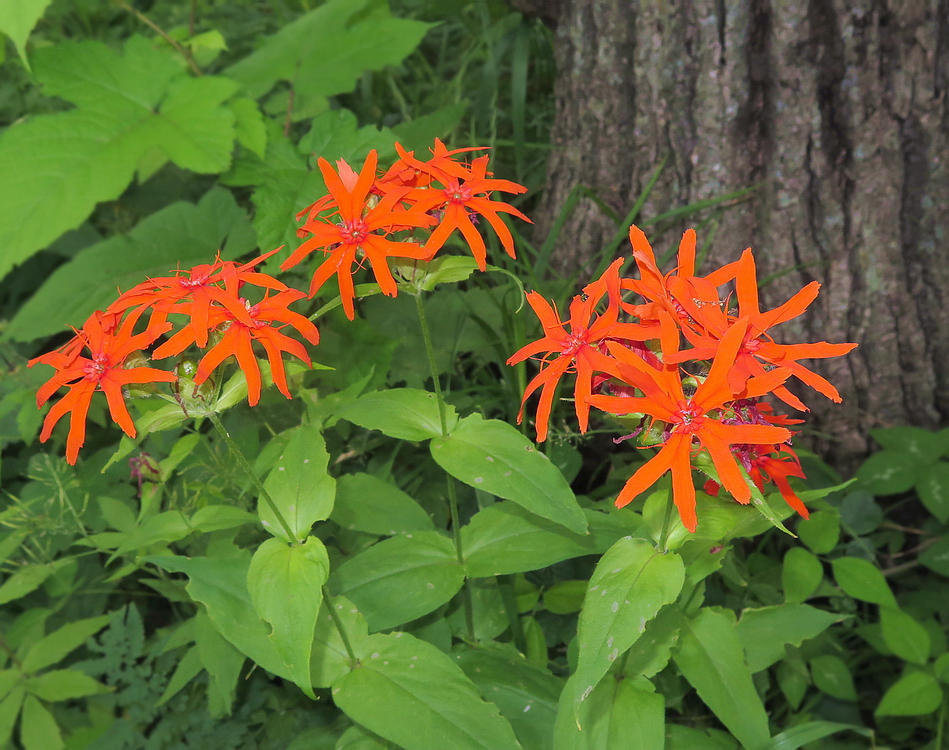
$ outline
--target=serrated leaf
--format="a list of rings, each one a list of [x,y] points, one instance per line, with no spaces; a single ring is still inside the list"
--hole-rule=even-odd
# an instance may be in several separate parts
[[[934,677],[926,672],[912,671],[904,674],[892,685],[888,688],[874,712],[875,716],[919,716],[934,712],[943,701],[943,690]]]
[[[75,110],[38,116],[5,131],[0,139],[0,172],[19,175],[17,180],[0,184],[0,244],[5,248],[0,263],[0,276],[68,230],[81,225],[98,202],[115,199],[124,191],[145,156],[160,152],[185,169],[206,173],[224,171],[229,166],[234,138],[233,113],[221,104],[236,88],[231,80],[213,77],[189,78],[169,55],[156,50],[142,37],[131,37],[121,56],[98,41],[68,42],[36,51],[34,69],[47,94],[63,97],[79,106]]]
[[[416,389],[398,388],[368,393],[343,406],[337,414],[343,418],[367,429],[377,429],[388,436],[409,441],[420,441],[441,436],[441,425],[435,393]],[[458,417],[453,407],[446,404],[447,429],[452,432],[458,423]]]
[[[53,702],[73,699],[110,691],[109,688],[86,674],[78,671],[65,669],[49,671],[30,679],[27,684],[27,691],[45,701]]]
[[[109,620],[109,614],[75,621],[66,624],[42,638],[33,645],[23,658],[20,667],[25,673],[36,672],[56,663],[81,645],[90,637],[106,625]]]
[[[574,685],[574,710],[579,716],[580,706],[613,664],[644,632],[648,621],[654,618],[662,607],[676,599],[684,583],[685,569],[681,558],[674,553],[660,554],[651,543],[641,539],[623,538],[602,556],[591,578],[578,623],[578,664],[572,681]]]
[[[804,641],[817,636],[831,625],[843,619],[841,615],[816,609],[805,604],[785,604],[780,605],[743,610],[736,629],[745,651],[748,668],[753,674],[767,668],[785,656],[785,645],[800,646]]]
[[[553,521],[580,535],[587,530],[587,520],[564,476],[528,439],[509,424],[498,420],[484,420],[479,414],[471,414],[451,428],[448,437],[438,437],[431,442],[431,453],[437,463],[453,476],[475,488],[514,502],[533,513]]]
[[[218,249],[223,259],[232,259],[246,253],[254,247],[255,239],[247,218],[228,191],[216,187],[203,196],[197,205],[185,202],[177,202],[144,219],[129,234],[116,236],[83,249],[71,260],[56,269],[15,315],[5,333],[14,340],[27,341],[54,334],[71,326],[79,327],[94,310],[104,309],[116,299],[118,289],[128,289],[148,278],[170,275],[174,269],[212,262]],[[178,415],[182,413],[180,406],[175,405]]]
[[[519,750],[520,746],[509,723],[499,715],[497,707],[482,700],[476,687],[450,658],[436,647],[405,633],[370,636],[365,642],[359,668],[347,673],[334,683],[332,691],[334,701],[350,718],[379,735],[408,750],[444,750],[449,747],[470,750]]]
[[[896,601],[881,571],[874,565],[868,561],[861,558],[849,557],[834,559],[831,564],[836,581],[846,594],[857,599],[894,608],[898,607]]]
[[[319,425],[305,424],[293,429],[291,435],[276,464],[267,477],[264,485],[274,503],[289,526],[294,538],[286,539],[286,531],[269,504],[262,496],[258,501],[258,513],[264,526],[271,533],[287,542],[293,542],[307,537],[314,523],[328,518],[333,508],[336,482],[327,472],[329,458]]]
[[[431,518],[417,502],[397,487],[370,474],[358,473],[343,475],[337,481],[336,502],[330,518],[344,529],[355,530],[377,535],[392,535],[424,530],[434,530],[434,524]]]
[[[736,627],[726,615],[709,608],[703,608],[696,617],[686,623],[681,632],[679,649],[673,658],[684,676],[696,689],[700,697],[745,748],[756,748],[769,740],[768,718],[745,661],[743,648],[739,639]]]
[[[476,514],[461,530],[464,554],[469,577],[477,578],[536,570],[570,558],[601,552],[593,535],[583,535],[572,533],[559,524],[531,513],[511,501],[503,501],[489,506]]]
[[[240,144],[261,158],[265,158],[267,141],[267,134],[263,116],[256,102],[249,98],[240,98],[230,102],[229,106],[235,117],[235,137]]]
[[[48,709],[34,696],[27,694],[23,703],[20,725],[20,737],[24,750],[62,750],[65,746],[63,742],[60,730],[55,719]]]
[[[463,584],[464,573],[450,539],[434,531],[423,531],[387,539],[359,553],[343,563],[333,571],[331,582],[333,590],[353,601],[366,618],[372,631],[395,627],[428,613],[450,600]]]

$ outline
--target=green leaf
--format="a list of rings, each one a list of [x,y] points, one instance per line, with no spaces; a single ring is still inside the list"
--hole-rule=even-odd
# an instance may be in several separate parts
[[[939,574],[949,577],[949,535],[943,535],[931,546],[922,552],[919,556],[919,561]]]
[[[323,158],[334,165],[340,159],[345,160],[358,172],[368,152],[374,149],[379,153],[380,160],[385,160],[396,155],[394,144],[395,137],[388,128],[379,129],[371,125],[359,127],[355,114],[345,108],[328,110],[314,117],[309,131],[301,138],[298,148],[301,153]]]
[[[42,638],[32,646],[23,658],[20,667],[24,673],[32,673],[56,663],[81,645],[90,637],[106,625],[109,620],[109,614],[96,617],[79,620],[68,623]]]
[[[194,617],[194,628],[195,652],[201,666],[208,672],[209,680],[207,689],[208,703],[208,710],[211,715],[217,717],[229,714],[236,695],[236,690],[241,669],[245,661],[245,656],[223,637],[211,621],[206,610],[199,610]]]
[[[392,132],[407,151],[419,151],[430,148],[436,137],[445,140],[458,124],[470,105],[466,100],[453,104],[444,106],[428,114],[398,124],[392,127]],[[422,152],[418,157],[424,159],[427,154]],[[458,256],[440,256],[445,258]]]
[[[218,504],[212,504],[198,509],[191,518],[191,525],[194,531],[207,532],[232,528],[249,523],[256,523],[258,519],[255,515],[233,506]]]
[[[562,705],[554,731],[554,750],[612,750],[619,748],[626,750],[654,750],[665,746],[665,701],[662,695],[655,692],[646,680],[619,679],[601,682],[582,705],[579,716],[574,721],[573,712],[567,704]]]
[[[34,695],[27,695],[23,704],[20,726],[20,739],[25,750],[62,750],[65,746],[63,742],[60,730],[53,715],[40,702]]]
[[[441,429],[438,408],[435,394],[417,389],[399,388],[368,393],[342,407],[338,414],[343,418],[367,429],[376,429],[391,437],[415,442],[441,436]],[[458,421],[454,408],[446,405],[449,433],[453,430]]]
[[[27,691],[45,701],[53,702],[73,699],[110,691],[108,687],[82,672],[66,669],[49,671],[30,679],[27,684]]]
[[[904,673],[893,685],[887,689],[874,713],[877,716],[918,716],[931,713],[939,707],[943,699],[943,690],[934,677],[928,673],[917,671]]]
[[[925,627],[910,615],[898,609],[886,606],[880,606],[880,619],[884,641],[889,649],[897,656],[905,660],[918,665],[925,665],[929,659],[931,642],[929,634]]]
[[[530,663],[513,648],[504,649],[498,643],[481,648],[464,650],[454,655],[456,662],[479,689],[483,697],[498,706],[501,715],[510,722],[518,739],[524,747],[539,750],[550,750],[552,746],[551,728],[556,718],[558,701],[564,682],[545,669],[539,669]]]
[[[851,673],[848,667],[839,657],[832,655],[821,655],[811,660],[810,664],[812,677],[816,687],[826,694],[838,699],[852,702],[856,702],[858,698]]]
[[[939,461],[921,471],[916,484],[916,490],[924,506],[942,523],[949,521],[949,462]]]
[[[37,50],[33,61],[37,78],[44,83],[44,92],[78,104],[75,110],[38,116],[5,131],[0,138],[0,173],[18,175],[18,179],[0,184],[0,245],[5,249],[0,262],[0,276],[69,229],[79,226],[99,202],[115,199],[125,190],[143,159],[157,153],[185,169],[205,173],[222,172],[229,166],[234,138],[233,113],[221,103],[237,89],[233,81],[216,77],[189,78],[171,56],[156,50],[143,37],[130,37],[121,56],[98,41],[67,42]]]
[[[551,520],[578,534],[584,533],[587,528],[586,519],[570,487],[559,470],[524,436],[509,424],[498,420],[485,420],[478,414],[472,414],[460,421],[445,438],[439,437],[431,442],[431,452],[437,463],[456,478],[477,489],[517,503],[532,513]]]
[[[786,604],[743,610],[736,629],[745,651],[748,668],[753,674],[767,668],[785,656],[785,644],[799,646],[805,641],[818,635],[831,625],[843,619],[841,615],[816,609],[805,604]]]
[[[182,539],[192,533],[193,529],[187,517],[179,510],[158,513],[146,519],[142,525],[137,527],[124,535],[124,540],[115,551],[113,558],[117,557],[131,551],[148,547],[157,544],[166,545],[171,542]]]
[[[235,132],[236,140],[247,149],[261,158],[265,158],[267,141],[267,136],[264,118],[255,100],[247,98],[239,98],[230,102],[229,106],[235,117]]]
[[[767,714],[752,680],[751,672],[745,662],[743,649],[736,626],[728,616],[711,608],[703,608],[696,617],[686,622],[681,634],[679,651],[672,657],[684,676],[696,689],[700,697],[745,748],[756,748],[770,740]]]
[[[352,600],[365,616],[371,631],[395,627],[428,613],[450,600],[463,584],[464,572],[457,559],[454,546],[448,538],[435,531],[423,531],[387,539],[355,555],[334,570],[331,578],[332,590]]]
[[[431,518],[417,502],[399,488],[373,475],[362,473],[343,475],[337,479],[336,502],[330,519],[345,529],[380,535],[390,535],[425,530],[434,530],[434,524]]]
[[[473,257],[443,255],[422,266],[424,273],[423,277],[417,281],[419,288],[428,291],[433,291],[437,285],[444,283],[453,283],[466,280],[479,266]]]
[[[162,695],[155,704],[156,707],[164,704],[173,697],[204,669],[196,646],[187,650],[179,662],[168,682]]]
[[[144,559],[170,572],[183,572],[190,578],[186,589],[193,600],[204,605],[211,620],[224,637],[240,651],[266,670],[288,680],[293,678],[270,637],[272,630],[258,615],[253,605],[247,585],[247,578],[250,561],[249,553],[234,557],[210,557],[150,556]]]
[[[22,597],[30,593],[36,589],[51,575],[60,567],[66,563],[67,559],[61,559],[51,563],[33,564],[24,566],[8,577],[0,587],[0,605]]]
[[[30,70],[29,60],[26,54],[26,43],[35,25],[43,15],[51,0],[17,0],[13,2],[0,3],[0,31],[8,36],[14,44],[25,67]]]
[[[568,579],[556,582],[544,591],[543,598],[543,607],[554,614],[569,614],[581,611],[588,584],[585,579],[573,580]]]
[[[17,718],[20,714],[25,695],[25,691],[22,685],[16,685],[10,692],[0,703],[0,743],[7,743],[12,733],[13,728]]]
[[[836,510],[820,510],[810,514],[810,518],[799,520],[796,530],[802,542],[806,545],[816,554],[825,554],[831,552],[837,545],[840,533],[840,519]]]
[[[905,452],[893,450],[883,450],[870,456],[857,470],[856,476],[860,484],[875,495],[881,496],[897,494],[911,490],[922,467],[917,457]]]
[[[229,192],[215,187],[203,196],[197,205],[179,201],[145,218],[128,235],[118,235],[83,249],[71,260],[56,269],[15,315],[5,333],[14,340],[27,341],[51,335],[72,326],[79,327],[93,311],[104,309],[116,299],[116,288],[126,290],[148,278],[167,276],[177,267],[184,268],[211,262],[219,248],[223,259],[232,259],[250,251],[256,243],[248,219]],[[182,414],[181,406],[174,405],[178,415]]]
[[[729,734],[715,729],[710,729],[703,731],[680,725],[673,724],[667,727],[665,750],[738,750],[738,744]]]
[[[340,737],[332,750],[398,750],[396,746],[359,725],[352,725]]]
[[[263,497],[258,500],[258,512],[262,523],[269,532],[289,543],[306,538],[315,522],[328,518],[332,511],[335,494],[335,481],[327,472],[329,458],[320,428],[316,425],[306,424],[293,429],[289,440],[276,464],[267,477],[264,485],[294,535],[295,539],[287,539],[285,530]]]
[[[665,668],[671,658],[672,650],[677,644],[684,617],[681,609],[676,605],[662,607],[656,617],[646,623],[645,631],[630,648],[625,658],[624,673],[629,677],[641,676],[651,678]]]
[[[278,653],[287,666],[293,680],[309,697],[314,698],[310,682],[310,658],[314,631],[322,599],[322,588],[329,574],[329,560],[323,543],[317,537],[308,537],[305,543],[291,546],[276,538],[267,539],[255,552],[248,571],[248,588],[255,608],[260,617],[272,626],[273,631],[270,637]]]
[[[452,660],[435,646],[404,633],[370,636],[365,642],[359,668],[347,673],[334,683],[332,691],[334,701],[351,719],[407,750],[518,750],[520,746],[509,723],[499,715],[497,707],[482,700],[475,686]]]
[[[825,737],[844,731],[851,731],[869,738],[873,738],[873,731],[864,727],[825,721],[809,721],[786,730],[775,736],[768,743],[754,750],[795,750]]]
[[[801,547],[793,547],[785,554],[782,570],[782,585],[784,589],[786,602],[790,604],[803,602],[813,594],[823,579],[823,565],[817,557]]]
[[[533,514],[512,502],[504,501],[489,506],[478,512],[462,530],[462,539],[468,575],[474,578],[536,570],[564,560],[603,551],[595,545],[593,536],[576,534],[568,531],[560,524]]]
[[[944,432],[934,432],[916,427],[899,427],[871,429],[869,433],[884,449],[909,454],[921,465],[930,464],[949,451],[949,433]]]
[[[311,657],[311,680],[314,687],[328,688],[341,676],[351,671],[354,667],[335,621],[328,608],[333,607],[352,648],[361,653],[362,645],[368,636],[368,627],[365,619],[353,603],[342,597],[331,597],[323,600],[314,633]]]
[[[897,608],[896,601],[881,571],[874,565],[868,561],[861,558],[849,557],[843,557],[832,561],[833,572],[837,583],[846,594],[857,599],[890,607]]]
[[[578,624],[578,664],[573,678],[575,711],[579,714],[580,706],[613,664],[643,633],[647,624],[663,606],[674,601],[682,588],[685,573],[682,559],[674,553],[661,554],[646,540],[625,538],[620,540],[600,559],[592,576]]]

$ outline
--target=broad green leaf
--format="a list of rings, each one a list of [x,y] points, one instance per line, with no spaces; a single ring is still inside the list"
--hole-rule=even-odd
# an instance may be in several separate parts
[[[673,724],[667,726],[666,742],[664,750],[738,750],[739,744],[728,734],[715,729],[710,729],[703,731],[680,725]]]
[[[872,429],[868,432],[884,449],[909,454],[921,465],[930,464],[949,451],[949,433],[941,432],[934,432],[917,427],[903,426],[897,427]]]
[[[944,693],[940,685],[933,676],[924,672],[914,671],[905,673],[892,685],[887,689],[874,713],[877,716],[919,716],[931,713],[937,709],[942,702]]]
[[[939,574],[949,577],[949,535],[943,535],[931,546],[922,552],[919,556],[919,561]]]
[[[786,602],[790,604],[803,602],[813,594],[823,579],[823,566],[819,559],[802,547],[793,547],[785,554],[782,570],[782,582]]]
[[[436,258],[424,266],[424,276],[417,282],[420,288],[426,291],[433,291],[438,284],[447,283],[452,283],[466,280],[472,273],[478,269],[477,261],[472,257],[444,255]]]
[[[563,685],[563,680],[553,676],[549,671],[535,667],[512,648],[503,649],[495,645],[482,648],[464,650],[453,655],[458,665],[479,689],[483,697],[498,706],[501,715],[510,722],[518,739],[524,747],[539,750],[550,750],[552,746],[551,728],[556,718],[558,701]]]
[[[811,683],[810,674],[805,663],[800,659],[786,659],[778,665],[776,672],[777,681],[787,701],[793,709],[798,710]]]
[[[267,135],[263,114],[254,100],[247,98],[239,98],[230,102],[229,106],[235,117],[235,135],[238,142],[256,155],[263,159],[266,153]]]
[[[684,621],[684,616],[679,606],[671,605],[662,608],[657,615],[646,623],[645,631],[630,648],[624,662],[624,674],[630,678],[640,676],[651,678],[665,668],[671,658],[672,652],[679,639],[679,633]]]
[[[883,450],[870,456],[857,470],[856,476],[862,486],[877,496],[898,494],[910,490],[915,483],[918,475],[924,464],[921,465],[918,458],[908,453],[894,450]]]
[[[27,652],[23,658],[20,667],[26,674],[38,671],[56,663],[81,645],[90,637],[106,625],[109,620],[109,614],[75,621],[66,624],[37,641]]]
[[[86,674],[73,670],[52,670],[31,678],[27,683],[27,691],[45,701],[53,702],[73,699],[110,691],[109,688]]]
[[[62,750],[65,746],[63,742],[60,730],[54,717],[44,705],[33,695],[27,695],[23,703],[20,725],[20,740],[25,750]]]
[[[673,658],[684,676],[697,691],[699,696],[745,748],[756,748],[769,740],[768,718],[747,666],[736,626],[724,613],[704,607],[697,616],[686,622],[682,630],[679,649]]]
[[[396,156],[394,144],[396,138],[388,128],[378,129],[370,124],[359,128],[357,117],[350,110],[340,108],[325,111],[313,118],[310,130],[301,139],[298,146],[301,153],[323,158],[335,166],[339,159],[344,159],[358,173],[367,153],[373,149],[377,150],[381,162]]]
[[[881,571],[874,565],[868,561],[861,558],[849,557],[842,557],[832,561],[832,569],[837,583],[845,593],[854,598],[894,608],[898,607],[896,601]]]
[[[648,621],[654,618],[661,608],[676,599],[684,582],[684,565],[680,557],[674,553],[660,554],[651,543],[641,539],[623,538],[602,556],[592,576],[578,624],[578,663],[574,677],[574,710],[579,714],[581,705],[613,664],[644,632]]]
[[[429,149],[435,138],[445,139],[452,132],[466,112],[470,105],[466,100],[453,104],[444,106],[433,112],[393,126],[391,130],[406,150],[418,151],[417,157],[424,159],[428,153],[422,149]],[[440,256],[445,258],[454,256]]]
[[[477,489],[517,503],[532,513],[551,520],[578,534],[584,533],[587,529],[586,519],[570,487],[559,470],[523,435],[512,426],[499,420],[485,420],[478,414],[471,414],[450,430],[448,437],[434,439],[431,444],[431,452],[437,463],[456,478]]]
[[[826,554],[832,551],[838,543],[840,532],[840,519],[836,510],[820,510],[810,514],[810,519],[802,519],[798,522],[796,530],[802,542],[806,545],[816,554]]]
[[[482,700],[476,687],[450,658],[436,647],[405,633],[371,636],[364,642],[364,652],[360,657],[360,667],[344,675],[333,684],[332,692],[334,701],[351,719],[407,750],[518,750],[520,746],[509,723],[500,715],[496,706]]]
[[[15,341],[28,341],[54,334],[71,326],[79,327],[93,311],[104,309],[116,299],[117,289],[126,290],[149,278],[170,276],[175,269],[213,262],[216,251],[227,261],[250,251],[256,243],[248,218],[229,192],[220,188],[213,188],[196,204],[179,201],[145,218],[127,234],[115,236],[83,249],[72,259],[56,269],[18,311],[4,333]],[[181,406],[173,405],[181,416]]]
[[[26,43],[35,25],[43,15],[51,0],[16,0],[0,3],[0,31],[11,39],[24,65],[29,69],[29,60],[26,54]]]
[[[211,504],[198,509],[190,520],[192,528],[196,531],[207,532],[231,528],[249,523],[256,523],[258,519],[255,515],[234,506],[219,504]]]
[[[371,631],[395,627],[428,613],[450,600],[463,584],[464,572],[457,559],[455,549],[450,539],[435,531],[422,531],[387,539],[357,554],[335,569],[331,577],[331,589],[353,601],[366,618]]]
[[[277,538],[267,539],[255,552],[248,571],[248,588],[256,611],[272,628],[271,638],[278,653],[284,661],[293,679],[309,697],[314,698],[310,682],[310,658],[314,632],[322,598],[322,588],[329,574],[329,561],[325,547],[317,537],[308,537],[305,543],[292,546]]]
[[[554,750],[612,750],[619,748],[626,750],[657,750],[665,745],[665,701],[662,695],[655,692],[647,680],[613,679],[601,682],[583,704],[579,716],[574,720],[573,712],[568,704],[562,705],[554,731]]]
[[[357,725],[353,725],[346,730],[340,737],[332,750],[397,750],[396,746],[361,726]]]
[[[837,656],[826,654],[813,658],[810,663],[811,673],[815,686],[824,693],[838,699],[853,702],[857,701],[857,695],[850,670],[844,662]]]
[[[285,679],[294,680],[270,637],[272,628],[257,615],[247,587],[247,576],[250,563],[250,554],[243,554],[237,557],[208,557],[150,556],[144,559],[170,572],[183,572],[190,578],[186,589],[193,600],[204,605],[211,620],[225,638],[262,668]]]
[[[441,436],[440,418],[435,394],[417,389],[401,388],[368,393],[342,407],[339,416],[367,429],[377,429],[388,436],[409,441],[420,441]],[[446,405],[449,432],[455,429],[458,419],[453,407]]]
[[[205,610],[199,610],[194,617],[194,630],[195,652],[202,667],[207,671],[209,678],[207,690],[208,700],[208,710],[211,715],[217,717],[229,714],[236,695],[236,690],[241,669],[245,661],[245,656],[223,637],[213,623]]]
[[[785,604],[744,610],[735,629],[745,650],[747,665],[752,674],[767,668],[785,656],[785,644],[799,646],[805,641],[818,635],[831,625],[843,619],[841,615],[816,609],[805,604]]]
[[[475,578],[536,570],[567,559],[602,551],[596,548],[592,534],[585,536],[568,531],[560,524],[529,512],[513,502],[505,501],[488,506],[479,512],[462,529],[463,548],[469,577]]]
[[[342,475],[337,481],[336,500],[330,519],[346,529],[381,535],[389,535],[434,529],[433,521],[426,511],[412,498],[396,486],[373,475],[362,473]]]
[[[222,172],[229,166],[234,138],[233,113],[221,103],[233,94],[237,85],[228,79],[206,76],[200,79],[189,78],[172,57],[153,48],[148,41],[138,36],[128,39],[122,56],[97,41],[67,42],[36,50],[33,67],[47,94],[63,98],[79,106],[70,111],[38,116],[5,131],[0,138],[0,173],[18,175],[17,181],[5,181],[0,188],[0,245],[5,249],[0,262],[0,276],[66,231],[80,225],[99,202],[117,198],[129,184],[141,161],[148,155],[162,154],[184,169],[205,173]]]
[[[311,680],[314,687],[328,688],[340,677],[354,668],[336,621],[337,618],[351,646],[357,653],[361,653],[362,644],[368,636],[368,629],[365,619],[351,601],[341,597],[331,597],[323,600],[314,633],[311,657]],[[336,614],[336,620],[329,611],[329,607],[333,607]]]
[[[320,428],[315,425],[305,424],[292,430],[291,436],[274,467],[266,478],[264,485],[289,527],[295,539],[287,539],[285,529],[263,496],[258,499],[258,511],[262,523],[269,532],[287,542],[293,542],[306,538],[315,522],[328,518],[332,511],[335,494],[335,481],[327,472],[329,458]]]
[[[585,579],[575,580],[568,579],[556,582],[544,591],[543,598],[544,608],[555,614],[569,614],[581,611],[588,584]]]
[[[846,724],[824,721],[809,721],[809,722],[792,727],[771,738],[769,742],[756,750],[795,750],[825,737],[844,731],[851,731],[869,738],[873,738],[873,732],[869,728]]]
[[[949,521],[949,462],[940,461],[922,470],[916,484],[916,490],[924,506],[942,523]]]
[[[882,508],[869,491],[859,489],[845,495],[839,505],[840,519],[842,525],[851,535],[860,536],[870,534],[878,528],[884,517],[884,513]]]
[[[922,666],[928,662],[930,653],[930,637],[926,628],[910,615],[898,609],[886,606],[880,606],[880,620],[883,637],[887,647],[897,656],[909,662]]]

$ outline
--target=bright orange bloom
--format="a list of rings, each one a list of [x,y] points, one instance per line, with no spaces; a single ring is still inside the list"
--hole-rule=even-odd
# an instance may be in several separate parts
[[[829,381],[801,364],[798,360],[842,356],[858,346],[852,343],[832,344],[826,342],[787,345],[775,343],[767,332],[771,327],[797,317],[803,313],[818,294],[820,284],[814,280],[776,309],[760,313],[755,262],[751,250],[747,248],[740,259],[736,276],[736,292],[738,303],[738,317],[748,320],[748,326],[731,375],[734,390],[744,378],[763,374],[767,370],[774,367],[786,368],[796,377],[835,402],[841,402],[840,394]],[[677,355],[669,362],[710,358],[717,348],[719,340],[729,328],[735,318],[722,309],[712,306],[695,304],[694,285],[687,280],[673,282],[672,287],[686,312],[699,322],[701,326],[683,331],[695,348]],[[774,390],[775,395],[796,409],[807,412],[807,407],[785,387],[781,386]]]
[[[619,278],[618,271],[624,260],[619,258],[607,270],[601,278],[585,287],[582,295],[575,297],[570,306],[569,333],[555,308],[536,292],[529,292],[526,298],[543,325],[544,337],[522,348],[507,360],[507,365],[514,365],[532,356],[544,353],[540,371],[526,387],[517,421],[522,421],[526,399],[538,388],[542,388],[536,415],[537,440],[542,443],[547,437],[549,417],[558,382],[564,374],[571,371],[576,373],[574,389],[575,407],[581,432],[587,431],[589,409],[588,398],[591,394],[594,371],[610,368],[612,364],[602,350],[604,343],[609,340],[644,341],[655,337],[655,328],[618,321]],[[602,315],[597,315],[594,310],[604,296],[608,294],[608,308]]]
[[[645,363],[636,353],[623,346],[608,344],[609,351],[618,362],[618,370],[625,380],[643,391],[643,397],[594,395],[587,398],[590,404],[613,414],[646,414],[667,424],[666,437],[659,452],[633,474],[617,497],[616,506],[622,507],[646,490],[667,471],[672,473],[673,497],[684,526],[691,531],[696,529],[695,490],[692,478],[691,455],[696,445],[708,451],[723,486],[741,503],[748,503],[752,494],[729,446],[737,444],[782,444],[791,437],[790,431],[782,427],[752,424],[728,424],[719,412],[736,397],[729,384],[729,375],[748,326],[747,320],[741,319],[732,326],[722,339],[708,375],[691,396],[686,398],[678,366],[667,366],[658,370]],[[741,392],[741,398],[754,398],[771,391],[790,375],[785,369],[775,371],[747,380]],[[677,346],[666,347],[667,342],[678,342],[671,316],[662,316],[664,353],[674,354]]]
[[[395,147],[400,158],[378,181],[383,193],[388,187],[426,187],[435,179],[442,182],[449,176],[464,178],[468,176],[469,171],[466,166],[454,161],[452,157],[457,154],[484,149],[486,147],[470,147],[448,150],[440,139],[436,138],[431,158],[424,161],[415,158],[414,152],[406,152],[400,144],[396,142]]]
[[[94,392],[100,390],[105,394],[112,419],[131,437],[136,436],[136,429],[126,406],[122,390],[126,385],[161,382],[174,382],[177,378],[171,373],[147,367],[125,367],[126,360],[132,354],[146,348],[171,325],[151,326],[142,333],[132,334],[140,314],[132,313],[117,327],[114,315],[96,311],[76,334],[76,338],[60,350],[31,360],[29,366],[39,363],[49,364],[57,368],[57,373],[38,390],[37,405],[42,407],[61,386],[70,390],[51,408],[44,421],[40,441],[45,442],[60,419],[71,412],[66,454],[67,461],[74,465],[85,438],[85,420]],[[89,351],[90,357],[80,356],[83,348]]]
[[[440,189],[433,187],[413,190],[409,196],[416,210],[441,213],[442,218],[424,246],[428,258],[433,257],[456,228],[462,233],[481,271],[486,270],[487,249],[483,238],[475,226],[472,215],[477,214],[483,216],[496,232],[509,257],[516,258],[513,238],[510,231],[499,216],[500,212],[507,213],[529,222],[529,218],[512,205],[489,199],[492,192],[499,191],[517,194],[526,192],[526,188],[511,181],[488,178],[487,168],[489,157],[485,155],[474,160],[469,170],[462,177],[459,169],[438,178],[445,188]],[[456,167],[464,168],[453,162]]]
[[[312,235],[281,264],[281,269],[286,270],[296,265],[314,250],[321,249],[329,254],[313,275],[308,296],[313,296],[326,281],[336,274],[344,311],[350,320],[354,319],[354,283],[352,277],[352,265],[364,261],[356,255],[361,252],[370,261],[375,278],[382,292],[390,296],[396,296],[398,287],[388,267],[387,258],[396,257],[423,259],[428,255],[417,243],[398,242],[385,238],[386,234],[404,227],[424,227],[435,223],[433,218],[414,208],[406,210],[400,204],[409,188],[389,191],[373,207],[367,200],[376,180],[377,151],[371,150],[358,176],[348,165],[337,174],[326,160],[321,158],[318,163],[332,200],[322,199],[313,205],[325,209],[335,206],[337,219],[335,223],[315,213],[312,206],[297,215],[310,214],[299,232]]]
[[[230,308],[212,308],[209,323],[212,328],[223,327],[221,339],[209,349],[199,363],[194,380],[196,385],[202,384],[223,361],[233,355],[246,376],[248,387],[248,402],[252,407],[259,402],[262,382],[257,358],[253,351],[252,341],[258,341],[267,353],[274,382],[280,392],[291,399],[281,352],[287,352],[309,365],[311,360],[304,346],[299,342],[283,334],[274,322],[292,326],[311,344],[319,343],[319,335],[315,325],[305,317],[288,309],[288,305],[304,297],[303,293],[296,290],[287,290],[265,298],[254,306],[241,299],[246,313],[239,318],[231,313]],[[186,326],[154,351],[155,358],[162,358],[178,354],[195,342],[196,330]],[[243,317],[250,318],[251,325],[245,324]]]

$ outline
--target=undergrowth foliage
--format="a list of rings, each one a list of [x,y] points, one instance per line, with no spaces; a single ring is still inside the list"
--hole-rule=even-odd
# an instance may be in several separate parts
[[[779,325],[804,314],[820,288],[814,281],[775,309],[761,310],[753,251],[716,270],[701,271],[696,231],[684,232],[670,272],[630,214],[590,282],[573,288],[544,280],[545,252],[522,241],[527,187],[504,176],[489,150],[466,141],[458,102],[418,116],[404,103],[391,129],[362,124],[343,106],[412,54],[431,24],[392,16],[385,3],[330,0],[308,11],[259,20],[268,34],[252,49],[250,6],[157,4],[151,17],[131,5],[84,5],[86,28],[116,12],[137,30],[106,42],[55,38],[69,23],[28,36],[46,3],[31,3],[27,28],[0,18],[20,58],[45,94],[70,103],[11,125],[0,137],[2,173],[24,175],[14,190],[6,180],[0,271],[33,293],[9,298],[1,346],[11,366],[0,387],[4,532],[0,537],[0,745],[28,750],[192,747],[468,750],[940,747],[946,722],[949,434],[903,428],[873,432],[882,448],[847,482],[799,445],[803,385],[837,402],[836,388],[803,362],[848,354],[852,343],[783,343]],[[509,34],[521,74],[525,21],[505,13],[493,28],[492,44]],[[513,115],[514,174],[525,173],[525,112]],[[391,73],[394,92],[406,81],[404,69]]]

